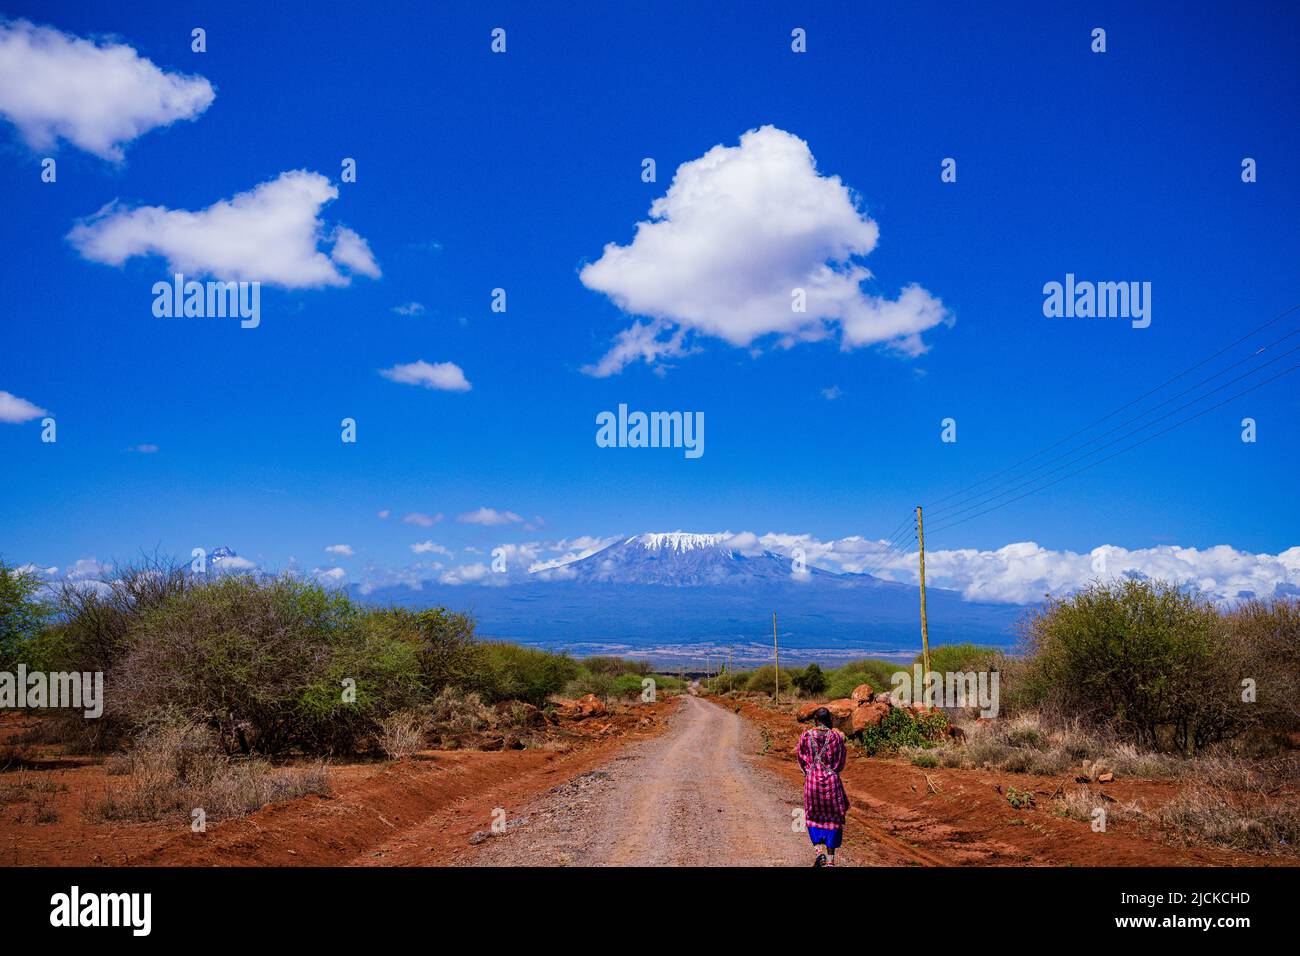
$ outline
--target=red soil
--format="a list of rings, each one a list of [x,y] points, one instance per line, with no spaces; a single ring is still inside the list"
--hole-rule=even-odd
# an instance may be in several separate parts
[[[997,771],[944,768],[921,769],[904,760],[853,756],[841,776],[852,804],[845,841],[864,858],[878,857],[882,863],[895,865],[1198,866],[1262,866],[1295,865],[1289,858],[1183,845],[1179,834],[1136,822],[1110,820],[1104,833],[1093,832],[1089,823],[1056,813],[1053,797],[1081,787],[1071,775],[1045,776]],[[740,713],[763,728],[770,743],[765,758],[770,767],[794,782],[802,778],[793,754],[802,729],[788,709],[775,710],[752,701],[741,701]],[[1119,802],[1138,801],[1153,810],[1174,797],[1185,784],[1170,780],[1117,779],[1102,789]],[[1036,806],[1014,809],[1004,795],[1010,787],[1034,793]]]

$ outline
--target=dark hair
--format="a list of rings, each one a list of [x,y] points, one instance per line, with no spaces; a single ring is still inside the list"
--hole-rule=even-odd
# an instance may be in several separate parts
[[[816,723],[824,727],[829,728],[832,722],[832,716],[829,710],[824,707],[820,707],[812,713],[812,717]]]

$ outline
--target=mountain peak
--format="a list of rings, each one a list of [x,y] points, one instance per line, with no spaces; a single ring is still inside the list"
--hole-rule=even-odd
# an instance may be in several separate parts
[[[700,548],[719,548],[727,538],[721,534],[705,534],[676,531],[674,532],[645,533],[628,538],[625,544],[637,543],[647,550],[669,550],[682,553]]]

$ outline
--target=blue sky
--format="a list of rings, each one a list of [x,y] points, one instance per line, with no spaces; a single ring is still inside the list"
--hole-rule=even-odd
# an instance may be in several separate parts
[[[1247,17],[1224,5],[999,5],[975,11],[944,5],[746,5],[535,4],[341,5],[328,11],[288,4],[42,4],[6,3],[3,14],[100,43],[124,43],[163,71],[204,77],[216,92],[208,107],[124,142],[121,162],[67,140],[41,145],[0,117],[0,260],[6,294],[0,390],[54,415],[59,441],[42,444],[39,419],[0,424],[0,554],[44,567],[227,544],[266,567],[341,567],[349,580],[432,557],[410,547],[430,540],[467,563],[498,544],[591,538],[672,529],[883,539],[919,504],[961,488],[1072,432],[1296,303],[1299,202],[1295,7],[1261,4]],[[579,277],[610,243],[626,246],[679,167],[766,125],[805,142],[820,176],[838,176],[879,231],[863,293],[891,301],[913,283],[941,302],[948,320],[922,333],[922,355],[879,344],[846,349],[838,332],[787,347],[773,334],[742,345],[690,330],[684,354],[599,377],[588,373],[636,318]],[[1019,541],[1057,552],[1220,546],[1272,556],[1296,546],[1297,377],[1291,376],[1053,488],[933,536],[934,549],[993,551]],[[152,284],[171,275],[165,256],[132,255],[119,266],[91,260],[67,236],[107,203],[198,211],[296,170],[322,174],[338,191],[318,216],[365,239],[379,277],[339,268],[344,286],[263,289],[261,324],[152,316]],[[705,412],[706,454],[690,461],[679,450],[597,448],[595,414],[618,407]],[[1042,286],[1071,272],[1083,279],[1151,282],[1152,321],[1044,318]],[[456,364],[472,387],[464,392],[414,386],[379,374],[414,361]],[[483,507],[519,517],[493,526],[459,520]],[[338,182],[343,157],[357,159],[357,182]],[[1242,157],[1258,160],[1258,182],[1241,182]],[[358,421],[358,442],[340,442],[342,418]],[[1090,30],[1107,29],[1107,52],[1090,52]],[[940,182],[943,158],[958,160],[958,182]],[[207,53],[190,52],[193,27],[207,30]],[[507,53],[489,51],[494,27],[507,30]],[[939,441],[943,418],[957,419],[957,442]],[[444,517],[427,528],[401,520],[411,512]],[[807,53],[791,52],[792,28],[807,30]],[[1257,419],[1257,442],[1240,441],[1244,416]],[[641,181],[642,158],[656,159],[658,182]],[[45,156],[57,160],[57,183],[40,181]],[[507,290],[507,312],[489,308],[496,287]],[[754,237],[730,238],[742,259]]]

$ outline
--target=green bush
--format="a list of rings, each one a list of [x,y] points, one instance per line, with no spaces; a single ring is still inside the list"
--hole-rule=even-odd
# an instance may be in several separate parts
[[[684,691],[686,687],[686,682],[674,676],[658,673],[650,674],[656,682],[656,687],[659,692],[675,693],[679,693]]]
[[[877,659],[864,659],[848,662],[828,674],[828,681],[825,693],[829,699],[839,699],[848,697],[857,686],[866,682],[876,691],[889,692],[892,688],[892,675],[899,671],[910,671],[910,665]]]
[[[816,662],[812,662],[800,672],[793,676],[792,681],[795,687],[803,693],[814,697],[823,693],[829,684],[828,679]]]
[[[773,695],[776,684],[775,669],[773,665],[763,665],[750,673],[744,689],[750,692],[758,692]],[[780,673],[780,693],[789,695],[793,686],[789,671],[782,669]],[[736,689],[740,689],[738,682]]]
[[[930,648],[930,669],[942,673],[988,672],[1001,670],[1006,657],[1005,653],[998,648],[978,645],[970,643],[953,644]],[[919,653],[913,662],[919,664],[924,663]]]
[[[1241,676],[1256,680],[1257,701],[1253,712],[1261,727],[1280,735],[1300,728],[1300,598],[1291,597],[1269,601],[1251,600],[1243,603],[1226,616],[1230,641],[1242,657]]]
[[[944,736],[948,726],[948,717],[941,711],[916,714],[902,708],[893,708],[876,726],[867,728],[862,734],[859,746],[870,755],[885,752],[891,752],[906,748],[922,748],[930,746]]]
[[[172,712],[215,730],[227,751],[275,753],[294,747],[327,750],[350,745],[368,717],[388,712],[393,702],[382,699],[386,685],[371,668],[365,640],[386,641],[381,629],[361,629],[357,609],[340,593],[288,577],[262,582],[246,576],[231,576],[182,590],[141,616],[122,660],[111,676],[110,707],[119,710],[135,725],[144,725],[160,712]],[[379,671],[391,679],[393,658],[412,668],[419,648],[409,647],[403,660],[400,649],[384,645]],[[398,668],[397,686],[413,693],[418,687],[415,670],[404,680]],[[356,703],[347,700],[343,680],[355,680]],[[351,662],[359,669],[347,674]]]
[[[63,581],[53,593],[54,622],[41,637],[33,649],[35,657],[39,655],[41,670],[110,672],[125,652],[133,631],[145,615],[203,582],[188,575],[183,568],[160,558],[148,558],[136,564],[116,569],[103,580],[94,583]]]
[[[602,656],[598,655],[582,659],[581,664],[589,673],[606,675],[614,677],[624,674],[649,675],[651,671],[651,666],[648,661],[626,659],[613,656]]]
[[[1109,585],[1097,584],[1066,599],[1050,600],[1024,623],[1029,650],[1022,687],[1023,701],[1108,727],[1141,746],[1191,753],[1245,726],[1253,715],[1241,697],[1243,649],[1231,641],[1228,628],[1213,605],[1170,584],[1128,579]]]
[[[18,662],[32,663],[28,658],[34,641],[39,637],[51,612],[49,605],[39,597],[42,583],[39,577],[33,572],[10,567],[0,559],[0,670],[12,670]]]
[[[483,645],[483,677],[478,681],[480,692],[487,701],[519,700],[539,706],[545,703],[548,697],[563,690],[579,673],[579,666],[573,659],[565,655],[503,642],[491,642]]]

